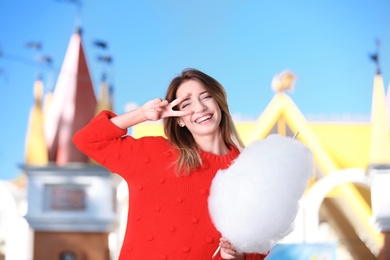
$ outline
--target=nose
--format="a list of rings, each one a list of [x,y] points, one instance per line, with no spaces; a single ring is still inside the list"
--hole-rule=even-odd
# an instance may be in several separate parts
[[[195,112],[201,112],[205,110],[206,109],[206,105],[201,101],[203,100],[197,100],[195,103]]]

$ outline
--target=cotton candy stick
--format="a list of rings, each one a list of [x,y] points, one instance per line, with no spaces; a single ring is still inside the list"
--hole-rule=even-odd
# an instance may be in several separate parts
[[[221,248],[221,247],[220,245],[214,253],[212,257],[213,258],[215,258],[216,254],[217,255]]]

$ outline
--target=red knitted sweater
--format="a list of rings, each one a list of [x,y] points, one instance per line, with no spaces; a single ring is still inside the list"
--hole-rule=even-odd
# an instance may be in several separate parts
[[[174,163],[177,157],[177,153],[163,137],[147,137],[135,139],[127,135],[127,130],[120,129],[108,119],[117,115],[108,111],[103,111],[86,126],[75,134],[73,141],[78,148],[110,171],[118,174],[126,180],[129,190],[129,210],[126,231],[119,259],[124,260],[156,260],[160,259],[179,260],[185,259],[192,260],[210,259],[218,246],[221,235],[216,229],[210,219],[207,202],[211,182],[217,171],[228,167],[232,161],[239,155],[239,151],[234,147],[230,147],[230,153],[221,156],[201,151],[203,166],[185,177],[177,177],[174,171]],[[257,254],[248,254],[245,259],[262,259],[266,257]],[[219,255],[214,259],[223,259]]]

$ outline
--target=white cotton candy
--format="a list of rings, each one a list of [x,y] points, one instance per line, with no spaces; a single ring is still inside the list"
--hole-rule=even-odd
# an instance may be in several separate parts
[[[270,248],[294,229],[294,220],[299,208],[299,201],[308,184],[309,179],[313,177],[314,171],[314,165],[311,151],[303,144],[297,140],[273,134],[262,140],[256,141],[245,148],[239,156],[228,169],[217,173],[212,183],[208,200],[210,215],[216,227],[235,247],[238,251],[246,253],[267,253]]]

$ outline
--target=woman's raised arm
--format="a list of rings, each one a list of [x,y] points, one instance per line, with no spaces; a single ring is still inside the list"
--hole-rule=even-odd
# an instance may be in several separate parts
[[[166,100],[158,98],[149,101],[140,107],[136,109],[110,119],[114,124],[123,129],[126,129],[135,125],[149,120],[154,121],[168,117],[179,117],[188,115],[194,112],[190,111],[182,111],[174,110],[175,105],[176,106],[186,98],[189,96],[187,95],[176,99],[170,103]]]

